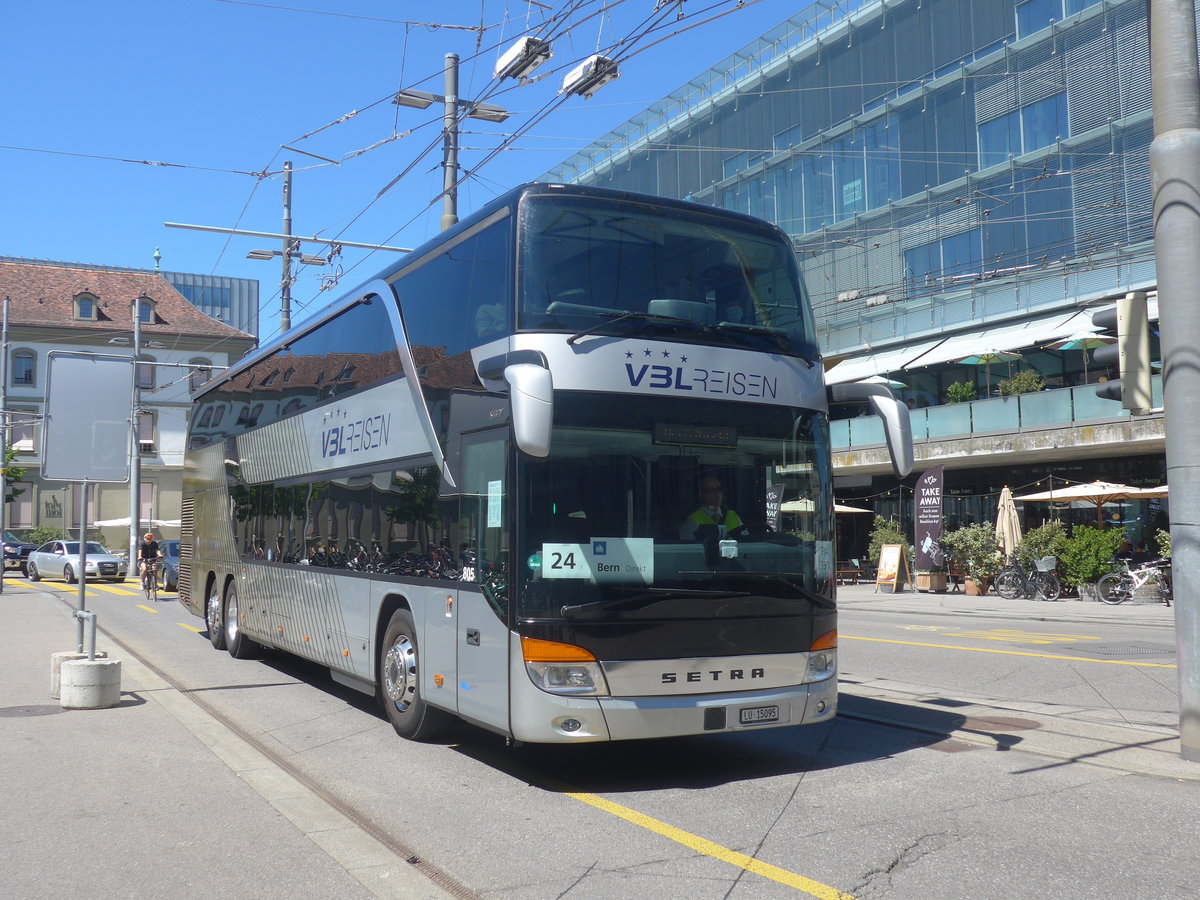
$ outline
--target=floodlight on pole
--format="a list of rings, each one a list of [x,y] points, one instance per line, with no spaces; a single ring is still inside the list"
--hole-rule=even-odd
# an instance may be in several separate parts
[[[393,104],[418,109],[425,109],[431,106],[435,101],[444,100],[444,98],[428,92],[409,89],[398,91],[392,101]]]

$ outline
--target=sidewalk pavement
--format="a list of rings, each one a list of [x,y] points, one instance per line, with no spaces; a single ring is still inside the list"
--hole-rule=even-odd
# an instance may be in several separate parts
[[[1118,623],[1122,625],[1174,627],[1174,608],[1159,602],[1149,603],[1128,602],[1114,606],[1095,601],[1084,601],[1074,598],[1046,601],[1017,599],[1006,600],[992,591],[982,596],[969,596],[961,592],[929,593],[906,591],[891,593],[890,585],[877,588],[872,582],[853,585],[842,585],[837,588],[838,605],[843,609],[868,609],[887,612],[926,615],[973,615],[1029,621]]]
[[[6,585],[0,601],[4,624],[0,634],[0,794],[5,800],[0,826],[1,884],[5,897],[52,898],[88,895],[187,898],[253,895],[260,898],[333,897],[446,897],[436,886],[289,773],[100,633],[96,648],[121,661],[121,702],[110,709],[66,710],[50,698],[52,653],[75,650],[76,624],[67,605],[57,596]]]

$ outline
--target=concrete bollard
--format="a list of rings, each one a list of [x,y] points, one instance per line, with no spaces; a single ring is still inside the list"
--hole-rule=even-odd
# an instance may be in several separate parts
[[[88,659],[87,653],[73,651],[52,653],[51,670],[51,682],[50,699],[60,699],[60,669],[63,662],[69,660]],[[107,651],[95,651],[95,657],[99,659],[107,657]]]
[[[108,708],[118,705],[121,693],[120,680],[120,660],[102,659],[91,659],[66,660],[61,664],[60,702],[63,709],[95,709]]]

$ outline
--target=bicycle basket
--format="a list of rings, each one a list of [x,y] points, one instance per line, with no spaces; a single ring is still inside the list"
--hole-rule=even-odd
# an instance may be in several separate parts
[[[1035,564],[1038,571],[1045,572],[1049,572],[1054,571],[1057,566],[1057,558],[1054,556],[1046,556],[1037,560]]]

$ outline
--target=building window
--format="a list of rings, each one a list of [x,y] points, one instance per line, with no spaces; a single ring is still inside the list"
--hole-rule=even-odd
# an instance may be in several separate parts
[[[189,361],[189,388],[191,392],[195,392],[212,377],[211,360],[203,358],[194,358]]]
[[[16,386],[27,386],[32,387],[36,385],[36,354],[33,350],[21,349],[12,352],[12,368],[11,385]]]
[[[136,304],[137,314],[141,323],[146,324],[150,324],[154,322],[154,309],[155,305],[154,301],[146,297],[139,297]]]
[[[1029,153],[1069,137],[1069,126],[1067,96],[1064,91],[978,125],[977,129],[978,139],[979,163],[981,169],[1007,161],[1012,156]]]
[[[9,410],[8,419],[10,430],[10,440],[12,448],[21,453],[37,453],[36,410],[18,408]]]
[[[151,412],[143,412],[138,415],[138,430],[139,452],[144,455],[150,455],[156,453],[155,422],[155,414]]]
[[[910,286],[931,285],[943,278],[953,281],[979,278],[981,268],[982,250],[980,229],[973,229],[962,233],[904,251],[905,275]]]
[[[1018,39],[1026,37],[1051,25],[1054,21],[1062,18],[1062,7],[1061,0],[1027,0],[1015,6],[1017,34]]]
[[[97,313],[98,305],[97,298],[93,295],[88,293],[84,293],[74,297],[74,317],[76,320],[93,321],[97,320]]]
[[[6,522],[10,527],[19,528],[33,527],[34,491],[33,485],[29,483],[17,483],[10,486],[10,492],[16,496],[9,502]]]
[[[136,387],[142,390],[154,390],[156,383],[155,370],[155,366],[151,365],[144,365],[139,363],[136,368]],[[142,354],[137,358],[141,361],[153,363],[155,358],[146,354]]]

